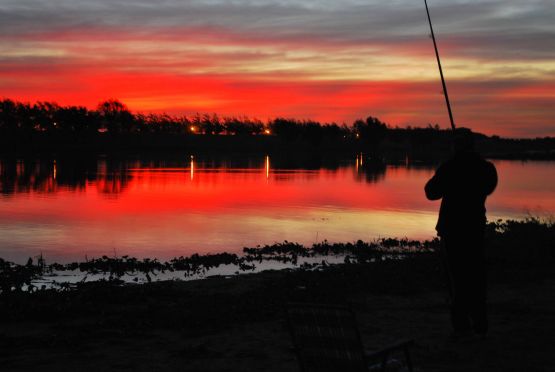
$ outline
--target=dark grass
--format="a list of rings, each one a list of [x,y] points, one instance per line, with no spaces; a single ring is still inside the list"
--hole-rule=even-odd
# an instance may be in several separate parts
[[[56,357],[58,352],[86,355],[89,349],[102,350],[101,361],[114,351],[115,344],[141,348],[148,347],[149,353],[162,352],[175,345],[149,345],[149,340],[170,334],[186,346],[178,354],[183,359],[213,358],[214,348],[206,348],[197,340],[213,337],[215,341],[244,327],[249,328],[261,324],[281,322],[285,304],[292,302],[347,304],[359,312],[376,311],[377,304],[367,298],[380,297],[390,299],[393,313],[384,309],[383,319],[370,319],[366,327],[380,334],[390,327],[397,333],[405,335],[410,331],[382,325],[382,321],[395,322],[395,308],[406,308],[410,315],[410,305],[396,303],[418,301],[428,293],[445,292],[439,263],[434,253],[424,253],[401,260],[390,260],[359,264],[347,264],[332,266],[320,271],[274,271],[237,276],[227,279],[221,277],[189,282],[159,282],[137,286],[123,286],[107,282],[87,283],[72,291],[38,291],[34,293],[12,292],[2,297],[0,304],[0,359],[13,360],[17,355],[25,360],[33,359],[35,352],[51,362],[54,369],[65,364],[64,360]],[[539,287],[542,283],[555,277],[551,265],[544,262],[531,265],[520,262],[490,263],[490,283],[492,287],[507,286],[513,291],[527,292],[530,286]],[[529,299],[508,300],[498,305],[496,312],[517,322],[522,319],[540,316]],[[256,355],[264,345],[248,346],[247,340],[236,340],[235,348]],[[447,309],[436,301],[419,310],[434,314],[447,314]],[[450,365],[454,361],[441,359],[445,354],[428,356],[426,362]],[[133,370],[144,370],[138,359],[127,359]],[[221,359],[222,366],[214,370],[243,370],[226,364]],[[284,343],[287,339],[282,329],[280,338]],[[76,365],[83,362],[68,356]],[[52,370],[47,366],[42,366],[42,370]],[[429,335],[417,334],[420,339]],[[406,323],[405,319],[397,319],[401,323]],[[444,331],[448,335],[448,324]]]

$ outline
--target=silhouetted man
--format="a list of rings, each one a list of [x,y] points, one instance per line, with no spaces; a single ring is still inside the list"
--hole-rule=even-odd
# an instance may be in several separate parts
[[[461,128],[455,132],[455,153],[453,157],[438,168],[435,174],[427,183],[425,187],[426,197],[431,200],[442,199],[436,230],[442,239],[444,252],[444,262],[448,276],[451,299],[451,319],[456,337],[473,332],[485,336],[488,329],[488,322],[486,308],[486,274],[484,244],[484,231],[486,222],[485,203],[487,196],[493,192],[497,184],[497,173],[493,164],[485,160],[475,151],[471,132],[467,129]]]

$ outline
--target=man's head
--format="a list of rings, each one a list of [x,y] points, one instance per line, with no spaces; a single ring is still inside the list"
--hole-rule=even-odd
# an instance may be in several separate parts
[[[474,144],[474,140],[472,132],[470,129],[461,127],[455,130],[454,139],[454,146],[456,152],[465,151],[474,151],[475,149]]]

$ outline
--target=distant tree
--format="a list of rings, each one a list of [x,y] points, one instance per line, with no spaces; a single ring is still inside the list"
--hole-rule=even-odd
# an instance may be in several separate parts
[[[136,131],[139,133],[147,133],[151,132],[151,128],[148,123],[148,119],[146,115],[142,113],[139,113],[134,116],[135,125],[136,127]]]
[[[126,105],[115,99],[110,99],[98,104],[97,109],[99,115],[103,126],[107,129],[109,133],[115,134],[132,132],[134,124],[134,116],[131,114]]]
[[[251,134],[256,135],[257,135],[261,134],[265,132],[265,126],[262,121],[261,121],[257,119],[250,119],[250,124]]]
[[[320,145],[323,135],[323,127],[319,123],[310,121],[303,123],[302,128],[302,138],[306,141],[310,143],[315,146]]]
[[[195,134],[199,134],[204,133],[204,128],[203,130],[202,125],[203,121],[201,115],[197,112],[193,117],[191,120],[191,124],[190,131]]]
[[[323,132],[324,137],[325,137],[331,140],[337,140],[342,138],[343,134],[342,128],[341,128],[335,123],[331,123],[333,124],[326,124],[322,126]]]
[[[33,127],[35,130],[52,132],[60,130],[59,129],[56,119],[57,114],[61,107],[57,103],[47,102],[39,102],[29,108],[32,120],[34,121]]]
[[[55,112],[54,119],[55,127],[60,131],[64,133],[71,133],[89,135],[96,134],[98,127],[98,121],[94,114],[90,112],[84,107],[69,106],[71,107],[61,107]]]
[[[214,113],[212,116],[210,121],[211,123],[212,134],[216,134],[214,135],[220,134],[225,130],[224,126],[218,115]]]
[[[223,124],[225,128],[226,133],[233,135],[237,135],[244,136],[251,134],[251,129],[248,123],[248,118],[240,119],[236,117],[227,117],[223,119]]]
[[[374,117],[370,116],[364,121],[360,119],[354,122],[353,127],[358,139],[373,150],[376,150],[378,146],[382,141],[385,137],[387,133],[387,128],[386,124],[382,122],[378,119]]]
[[[210,115],[205,113],[202,117],[201,125],[203,133],[210,135],[215,135],[219,134],[223,132],[224,128],[219,118],[216,114]]]
[[[188,117],[184,115],[173,119],[175,120],[178,127],[177,129],[178,133],[183,134],[188,134],[190,133],[190,129],[191,123]]]
[[[279,137],[284,139],[290,141],[294,140],[298,138],[300,134],[300,126],[298,122],[292,119],[276,118],[270,123],[271,131]]]
[[[163,133],[171,134],[175,134],[179,133],[180,127],[179,129],[179,124],[178,120],[166,114],[161,114],[163,115],[156,115],[158,123],[159,131]]]
[[[20,114],[18,108],[18,104],[12,100],[8,99],[3,99],[5,100],[0,101],[0,130],[7,132],[15,132],[19,126],[19,118]]]

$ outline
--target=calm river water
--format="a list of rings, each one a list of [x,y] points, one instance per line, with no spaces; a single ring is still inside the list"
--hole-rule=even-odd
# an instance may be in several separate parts
[[[366,159],[356,158],[330,162],[318,160],[280,160],[265,156],[234,158],[214,158],[185,155],[177,159],[121,160],[105,157],[82,159],[30,160],[0,160],[0,257],[17,262],[42,253],[49,262],[76,260],[104,255],[168,258],[195,253],[220,252],[239,252],[242,248],[287,240],[307,244],[325,240],[343,242],[387,237],[432,238],[435,234],[434,229],[439,203],[427,201],[423,193],[424,184],[434,172],[434,166],[400,164],[383,166],[365,164]],[[508,218],[522,218],[528,215],[551,216],[555,213],[555,162],[537,162],[495,161],[500,180],[499,187],[487,203],[489,219]]]

